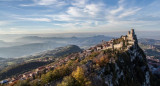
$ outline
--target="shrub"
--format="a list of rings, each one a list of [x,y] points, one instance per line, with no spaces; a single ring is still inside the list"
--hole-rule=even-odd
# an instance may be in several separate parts
[[[75,82],[77,81],[71,76],[67,76],[65,77],[64,77],[62,82],[56,85],[59,86],[76,86]]]
[[[41,86],[41,84],[38,80],[34,80],[29,83],[30,85],[31,86]]]
[[[62,65],[62,66],[56,69],[54,69],[54,70],[42,75],[41,80],[43,85],[55,80],[56,80],[70,74],[71,72],[71,71],[68,66],[66,66]]]
[[[100,65],[98,66],[103,66],[107,64],[109,62],[108,55],[104,55],[106,56],[103,56],[98,59],[98,58],[95,60],[96,64]]]
[[[41,78],[42,84],[46,84],[50,82],[51,80],[52,82],[52,72],[51,71],[47,73],[42,75]]]
[[[30,86],[30,85],[28,80],[20,80],[13,86]]]

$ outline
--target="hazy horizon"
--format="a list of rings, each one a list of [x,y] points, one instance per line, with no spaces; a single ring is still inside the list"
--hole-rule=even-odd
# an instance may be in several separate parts
[[[41,34],[43,33],[39,34],[0,34],[0,40],[7,42],[11,42],[14,41],[19,38],[30,36],[46,37],[90,37],[94,36],[101,35],[112,37],[120,37],[122,35],[126,35],[127,33],[127,31],[121,31],[117,32],[96,32],[98,33],[94,32],[93,34],[93,32],[77,33],[45,33]],[[160,40],[160,33],[159,35],[160,31],[135,31],[137,35],[138,38],[144,38],[153,39]]]

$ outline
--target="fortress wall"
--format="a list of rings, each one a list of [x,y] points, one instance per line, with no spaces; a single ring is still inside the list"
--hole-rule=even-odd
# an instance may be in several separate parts
[[[129,44],[134,44],[134,41],[128,41]]]
[[[131,37],[126,38],[129,40],[133,40],[133,38]]]
[[[112,45],[109,46],[102,49],[102,50],[111,49],[112,47]]]
[[[116,49],[122,48],[123,44],[124,43],[119,43],[121,44],[115,44],[114,47]]]
[[[113,47],[113,45],[111,43],[110,46],[103,47],[103,49],[101,50],[112,49]]]
[[[101,50],[101,47],[97,47],[97,50]]]

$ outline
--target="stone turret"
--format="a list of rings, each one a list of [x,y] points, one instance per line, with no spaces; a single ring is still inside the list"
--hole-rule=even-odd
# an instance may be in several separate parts
[[[135,35],[134,29],[131,29],[131,34],[134,35]]]
[[[135,34],[134,29],[131,29],[131,33],[130,31],[128,31],[128,35],[127,36],[128,40],[135,40],[136,39],[136,35]]]
[[[137,39],[136,35],[133,28],[132,30],[131,28],[131,31],[128,31],[127,39],[128,39],[129,44],[132,44],[137,43]]]
[[[130,31],[128,31],[128,36],[130,33]]]

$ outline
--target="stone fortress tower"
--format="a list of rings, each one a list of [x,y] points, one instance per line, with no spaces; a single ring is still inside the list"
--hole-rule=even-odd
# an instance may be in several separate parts
[[[127,38],[129,40],[135,40],[136,39],[136,35],[135,34],[134,29],[131,29],[131,31],[128,31]]]
[[[129,44],[135,44],[133,43],[137,42],[137,37],[134,31],[134,29],[131,29],[131,31],[128,31],[127,38]]]

